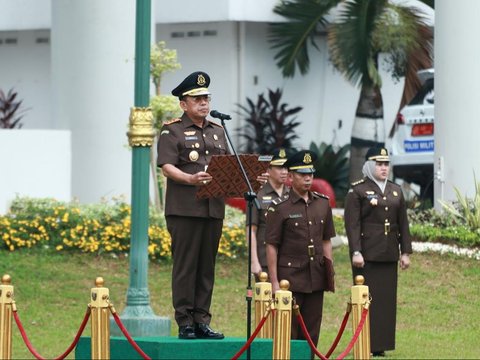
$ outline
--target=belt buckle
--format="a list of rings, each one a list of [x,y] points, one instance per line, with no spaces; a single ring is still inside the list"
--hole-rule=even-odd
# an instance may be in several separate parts
[[[386,222],[384,226],[385,234],[386,236],[390,231],[390,223],[388,222]]]
[[[308,245],[308,255],[310,256],[314,256],[315,254],[315,249],[314,245]]]

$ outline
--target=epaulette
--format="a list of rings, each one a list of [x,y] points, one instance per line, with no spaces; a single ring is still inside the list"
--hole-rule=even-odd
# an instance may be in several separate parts
[[[176,118],[172,119],[168,121],[164,122],[164,125],[170,125],[174,123],[180,122],[183,120],[180,118]]]
[[[329,197],[327,195],[314,191],[312,192],[314,196],[324,198],[328,200],[329,200]]]
[[[223,126],[212,121],[209,121],[210,124],[214,125],[223,129]]]
[[[288,193],[284,194],[284,195],[280,197],[275,199],[276,200],[272,200],[272,204],[276,205],[280,205],[279,204],[284,202],[285,201],[289,198],[289,194]]]
[[[351,186],[355,186],[365,182],[365,180],[363,179],[361,179],[359,180],[352,183],[351,182]]]

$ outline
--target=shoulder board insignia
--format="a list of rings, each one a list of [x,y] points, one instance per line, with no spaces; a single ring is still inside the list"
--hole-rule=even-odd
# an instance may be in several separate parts
[[[327,195],[313,191],[313,194],[317,197],[325,198],[325,199],[329,200],[329,197]]]
[[[209,121],[209,123],[213,125],[218,127],[223,128],[223,126],[212,121]]]
[[[351,182],[351,186],[355,186],[365,182],[365,180],[363,179],[356,181],[352,183]]]
[[[176,119],[172,119],[168,121],[164,122],[164,125],[168,125],[179,122],[183,121],[180,119],[182,118],[174,118]]]
[[[281,197],[277,198],[274,200],[272,200],[272,203],[275,205],[277,205],[285,201],[289,198],[288,194],[289,193],[285,194]]]

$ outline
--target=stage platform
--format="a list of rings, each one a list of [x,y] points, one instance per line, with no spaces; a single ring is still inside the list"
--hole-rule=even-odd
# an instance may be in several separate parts
[[[153,359],[167,359],[171,360],[182,359],[231,359],[242,347],[246,342],[246,338],[226,338],[222,340],[181,340],[176,337],[139,337],[134,340],[146,354]],[[110,341],[111,347],[111,359],[142,359],[142,357],[135,351],[124,337],[111,337]],[[251,346],[251,359],[260,359],[265,360],[272,359],[272,339],[255,339]],[[291,359],[310,359],[310,350],[306,341],[300,340],[291,340]],[[90,337],[81,337],[75,351],[75,359],[91,359],[91,342]],[[246,359],[246,350],[240,358],[241,359]]]

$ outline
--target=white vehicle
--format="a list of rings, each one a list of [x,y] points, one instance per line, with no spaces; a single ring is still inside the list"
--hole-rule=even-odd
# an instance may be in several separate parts
[[[401,109],[396,118],[394,130],[391,142],[391,161],[394,178],[400,178],[409,183],[414,183],[420,186],[420,195],[421,199],[429,199],[433,200],[433,172],[434,150],[434,69],[428,69],[417,72],[422,83],[422,87],[411,101]]]

